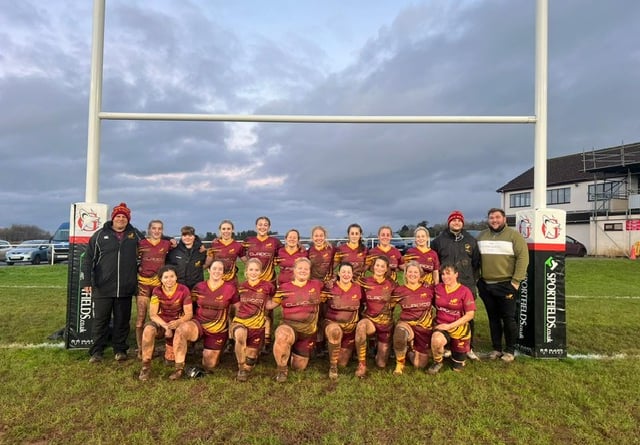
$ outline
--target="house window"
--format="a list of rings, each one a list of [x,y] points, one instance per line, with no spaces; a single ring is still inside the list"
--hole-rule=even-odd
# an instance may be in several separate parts
[[[609,200],[620,196],[624,196],[625,192],[624,183],[621,181],[611,181],[609,182],[605,182],[593,185],[589,185],[588,190],[588,200],[591,202],[596,201],[600,201]]]
[[[547,195],[546,199],[547,201],[547,205],[556,204],[565,204],[571,202],[571,189],[568,187],[564,188],[547,190]]]
[[[622,231],[623,229],[623,224],[621,223],[605,223],[604,226],[604,231]]]
[[[510,194],[510,208],[523,207],[531,207],[531,192],[524,192],[522,193],[516,193]]]

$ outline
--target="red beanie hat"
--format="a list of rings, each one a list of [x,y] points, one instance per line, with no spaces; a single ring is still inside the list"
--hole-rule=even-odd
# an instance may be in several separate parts
[[[455,210],[451,212],[448,218],[447,224],[449,225],[452,220],[455,219],[460,219],[464,225],[464,217],[462,213],[459,210]]]
[[[131,210],[127,207],[126,203],[123,202],[113,208],[111,215],[111,219],[113,220],[116,216],[120,214],[124,215],[127,219],[129,222],[131,219]]]

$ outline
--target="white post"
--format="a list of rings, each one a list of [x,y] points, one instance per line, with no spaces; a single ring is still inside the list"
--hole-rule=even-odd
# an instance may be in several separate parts
[[[87,162],[85,202],[97,203],[98,199],[100,144],[100,129],[101,123],[99,115],[101,108],[102,92],[103,70],[104,35],[105,11],[105,0],[94,0],[93,15],[91,75],[89,108],[88,129]]]
[[[541,209],[546,207],[547,171],[547,112],[548,66],[548,0],[537,0],[536,7],[536,34],[535,57],[535,112],[536,118],[534,138],[534,186],[533,209]]]

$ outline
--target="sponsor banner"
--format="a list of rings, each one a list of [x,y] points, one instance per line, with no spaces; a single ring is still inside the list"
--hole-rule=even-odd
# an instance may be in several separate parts
[[[83,291],[80,284],[82,269],[88,243],[90,238],[107,220],[108,208],[106,204],[92,203],[76,203],[71,205],[70,216],[69,252],[67,310],[65,329],[65,347],[72,349],[88,349],[91,345],[91,329],[93,317],[93,306],[91,295]]]
[[[544,209],[534,211],[522,218],[520,214],[515,219],[523,221],[532,228],[538,227],[538,234],[529,233],[529,265],[526,279],[522,284],[519,295],[517,309],[518,331],[518,347],[519,351],[537,358],[562,358],[566,356],[565,262],[564,247],[565,234],[564,229],[565,223],[564,212],[553,209],[553,213]],[[545,236],[555,239],[561,237],[563,249],[557,249],[558,243],[545,241]]]

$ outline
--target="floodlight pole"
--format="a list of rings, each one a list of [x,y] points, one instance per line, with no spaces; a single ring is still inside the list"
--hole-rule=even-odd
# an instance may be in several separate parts
[[[93,9],[92,49],[90,91],[89,98],[88,134],[87,153],[87,165],[86,178],[85,201],[91,203],[98,203],[98,198],[101,120],[99,115],[101,110],[102,98],[103,68],[104,38],[105,10],[105,0],[94,0]]]

